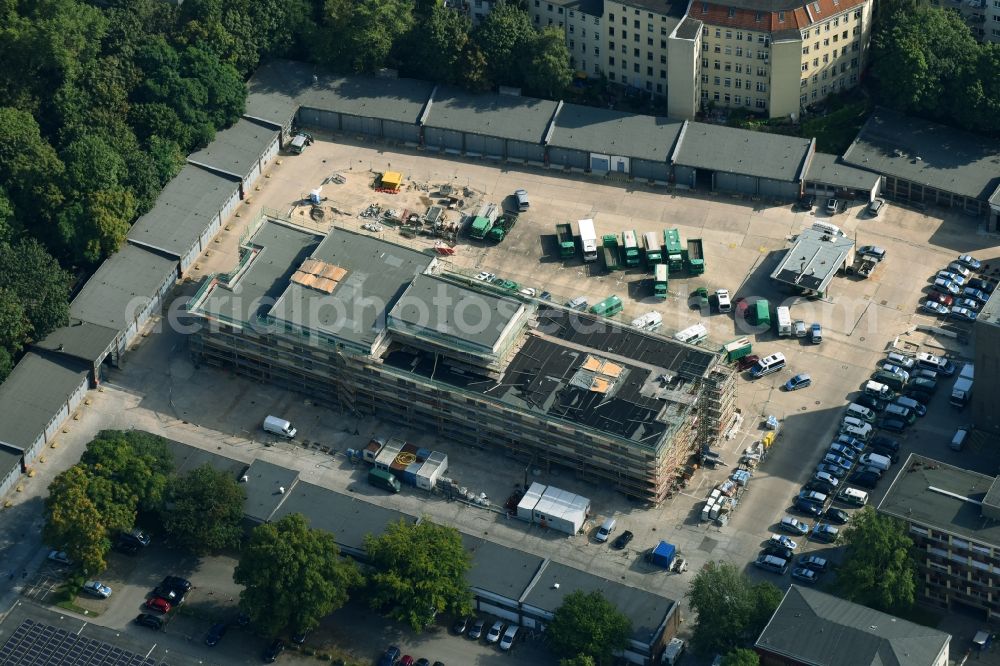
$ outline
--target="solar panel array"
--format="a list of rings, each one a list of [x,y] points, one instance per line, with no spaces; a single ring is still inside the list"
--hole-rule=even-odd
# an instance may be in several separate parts
[[[50,625],[25,619],[0,648],[0,663],[4,666],[156,666],[155,661],[99,640],[90,639]]]

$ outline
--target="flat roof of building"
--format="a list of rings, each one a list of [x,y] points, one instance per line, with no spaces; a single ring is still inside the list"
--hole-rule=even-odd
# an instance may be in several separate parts
[[[1000,290],[995,290],[989,297],[987,302],[982,308],[976,319],[976,325],[983,324],[987,324],[996,326],[1000,325]]]
[[[318,66],[304,62],[276,59],[261,65],[253,74],[247,83],[248,93],[244,116],[271,123],[278,127],[285,127],[291,123],[300,105],[298,97],[304,89],[313,85],[313,76],[317,77],[323,72]]]
[[[23,449],[7,445],[0,441],[0,479],[6,479],[7,475],[16,469],[20,471],[23,458]]]
[[[235,481],[247,467],[246,463],[214,452],[192,446],[163,437],[166,443],[166,447],[170,454],[173,467],[178,477],[206,464],[215,470],[230,474]]]
[[[666,597],[644,590],[625,585],[554,561],[548,561],[537,581],[525,597],[524,604],[552,612],[561,605],[567,595],[578,590],[585,593],[597,591],[606,599],[631,620],[633,632],[631,638],[647,644],[655,637],[659,628],[676,602]]]
[[[781,262],[770,276],[774,280],[803,289],[819,292],[825,292],[836,273],[843,265],[854,245],[853,240],[845,236],[831,236],[813,229],[805,229],[799,235],[793,247],[787,251]]]
[[[70,397],[87,381],[88,369],[73,359],[55,359],[28,352],[21,359],[4,382],[0,386],[0,441],[26,451],[41,433],[46,431],[55,415],[59,413],[69,401]]]
[[[701,33],[703,25],[702,21],[693,18],[689,16],[684,18],[674,31],[677,38],[689,40],[693,40]]]
[[[557,107],[557,102],[535,98],[496,94],[473,94],[454,88],[441,86],[437,88],[424,123],[426,127],[448,129],[494,137],[516,140],[541,145],[549,123]]]
[[[841,162],[839,156],[816,152],[810,162],[806,176],[806,181],[814,183],[820,183],[846,189],[871,192],[881,180],[881,176],[868,170],[857,168]]]
[[[163,189],[151,210],[136,221],[128,233],[128,240],[179,258],[184,257],[199,240],[211,223],[239,188],[239,184],[233,180],[188,163]]]
[[[1000,521],[983,517],[981,503],[995,481],[994,477],[950,465],[927,457],[911,454],[896,476],[878,507],[879,511],[905,521],[924,526],[993,547],[1000,547]]]
[[[318,246],[322,237],[311,232],[269,220],[262,225],[249,242],[255,254],[247,267],[230,286],[217,284],[210,288],[192,309],[237,323],[256,323],[257,315],[266,315],[275,301],[281,296],[295,270]]]
[[[92,363],[96,364],[110,347],[118,336],[121,331],[76,319],[71,321],[66,325],[53,331],[42,340],[33,344],[34,348],[58,354],[63,354]]]
[[[332,533],[340,547],[359,553],[365,552],[365,536],[371,534],[379,535],[392,523],[404,520],[411,523],[415,521],[415,517],[396,510],[386,508],[306,482],[300,481],[294,487],[269,520],[275,521],[296,512],[306,517],[311,527]]]
[[[331,293],[326,293],[288,279],[283,286],[283,291],[269,313],[273,318],[365,347],[371,347],[385,327],[387,314],[415,277],[429,268],[435,258],[426,254],[370,236],[334,228],[308,256],[326,264],[346,271]],[[299,261],[292,267],[297,270],[303,262]]]
[[[246,499],[244,505],[244,513],[248,518],[261,523],[271,520],[273,514],[292,491],[298,480],[298,472],[261,459],[255,459],[244,473],[248,480],[241,482],[246,492]]]
[[[1000,186],[1000,141],[879,108],[871,115],[844,155],[844,161],[852,165],[947,192],[987,201]]]
[[[246,178],[254,168],[258,168],[260,159],[264,154],[271,143],[277,139],[277,130],[246,118],[240,118],[230,127],[217,132],[214,139],[207,147],[188,156],[188,162],[205,166],[225,174],[230,174],[240,179]]]
[[[792,584],[756,643],[756,647],[798,663],[819,664],[826,666],[934,666],[940,663],[941,653],[947,654],[950,637],[947,633],[921,625],[812,589]]]
[[[541,557],[530,553],[498,544],[463,532],[462,537],[463,544],[470,554],[472,566],[466,577],[471,586],[493,593],[514,601],[519,600],[534,579],[545,560]]]
[[[512,321],[523,312],[525,305],[515,298],[466,287],[441,277],[429,275],[418,275],[389,313],[389,328],[399,327],[401,331],[414,335],[425,335],[445,341],[452,340],[462,345],[467,344],[477,348],[490,350],[496,346]]]
[[[642,115],[574,104],[564,104],[557,115],[554,131],[548,143],[549,146],[662,162],[666,162],[683,125],[682,121],[661,117]]]
[[[671,2],[668,0],[620,0],[624,6],[642,9],[654,12],[658,15],[664,15],[676,18],[682,18],[689,3],[682,1]]]
[[[434,84],[423,80],[360,76],[342,77],[320,74],[315,84],[304,87],[299,91],[298,100],[302,107],[331,111],[359,117],[370,117],[416,125],[434,89]]]
[[[472,375],[462,369],[455,371],[445,359],[436,359],[430,354],[405,350],[392,351],[384,360],[387,365],[491,398],[512,407],[542,414],[653,448],[661,442],[664,434],[682,421],[685,413],[695,401],[691,380],[703,378],[715,363],[719,355],[695,347],[623,327],[603,319],[542,305],[538,308],[538,329],[525,334],[526,340],[497,380]]]
[[[813,140],[695,122],[686,122],[672,159],[674,164],[688,167],[757,177],[788,182],[797,182],[803,174],[803,167],[812,147]]]
[[[70,317],[123,332],[152,299],[170,275],[176,275],[178,261],[157,255],[135,246],[124,245],[120,250],[106,259],[87,282],[70,304]]]

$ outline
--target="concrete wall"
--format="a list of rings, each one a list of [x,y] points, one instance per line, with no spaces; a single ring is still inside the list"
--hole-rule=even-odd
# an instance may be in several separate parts
[[[774,41],[771,46],[771,77],[769,101],[769,116],[773,118],[780,117],[787,117],[793,114],[798,116],[800,108],[800,83],[802,74],[801,69],[802,58],[802,42],[798,40]]]
[[[993,435],[1000,435],[1000,411],[997,407],[1000,394],[1000,325],[989,322],[977,322],[974,326],[975,348],[975,377],[971,403],[971,419],[977,429],[984,431]],[[993,299],[1000,298],[1000,295],[994,295]]]
[[[668,74],[667,115],[673,118],[693,120],[700,107],[700,74],[701,32],[692,40],[679,38],[674,35],[668,38]]]

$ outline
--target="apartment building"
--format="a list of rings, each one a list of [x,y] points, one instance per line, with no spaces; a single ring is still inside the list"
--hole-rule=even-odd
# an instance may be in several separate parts
[[[982,612],[986,620],[1000,618],[1000,478],[963,469],[911,453],[878,507],[878,512],[898,518],[904,522],[915,545],[918,567],[918,595],[926,602],[946,609],[969,608]]]
[[[540,29],[551,26],[564,31],[572,66],[580,76],[598,76],[604,71],[603,60],[606,50],[602,26],[604,11],[604,0],[529,0],[528,9],[532,21],[536,28]]]
[[[930,6],[954,10],[964,19],[973,35],[978,40],[982,42],[1000,42],[1000,0],[929,0]]]

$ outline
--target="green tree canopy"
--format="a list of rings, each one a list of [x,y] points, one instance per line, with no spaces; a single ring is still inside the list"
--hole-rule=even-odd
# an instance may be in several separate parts
[[[408,76],[434,81],[455,84],[459,83],[463,77],[464,63],[463,54],[469,43],[470,21],[466,16],[440,3],[434,3],[425,8],[428,14],[420,16],[411,29],[404,43],[407,56],[401,59],[401,66]]]
[[[437,613],[448,612],[457,615],[468,615],[471,611],[472,594],[465,577],[471,566],[471,560],[456,529],[436,524],[426,519],[415,525],[402,520],[390,525],[380,536],[366,535],[365,545],[369,560],[374,570],[369,577],[370,591],[369,602],[375,608],[388,607],[390,617],[406,623],[416,630],[423,629]]]
[[[549,25],[533,38],[522,60],[522,68],[525,88],[531,93],[539,96],[558,99],[572,81],[573,72],[570,66],[570,57],[563,31]]]
[[[24,339],[38,340],[68,321],[69,306],[68,302],[70,277],[46,251],[40,244],[32,240],[25,240],[13,244],[0,242],[0,287],[13,293],[21,303],[28,325]]]
[[[230,475],[214,469],[206,463],[176,480],[169,494],[169,499],[164,511],[164,527],[178,545],[199,555],[238,546],[242,535],[243,505],[246,495],[244,488]]]
[[[361,584],[362,578],[353,561],[341,557],[333,535],[322,530],[310,528],[301,514],[291,514],[278,521],[261,525],[255,528],[234,572],[234,581],[244,586],[240,599],[240,607],[263,634],[273,637],[285,631],[307,631],[316,627],[320,619],[347,603],[349,590]]]
[[[564,658],[559,661],[559,666],[597,666],[597,664],[593,658],[588,655],[581,654],[571,658]]]
[[[912,553],[913,543],[908,534],[904,523],[894,518],[880,514],[869,506],[854,514],[847,528],[843,531],[842,538],[846,545],[844,560],[837,573],[837,585],[841,595],[850,600],[885,612],[894,613],[907,609],[913,605],[916,588],[916,568]]]
[[[732,564],[718,561],[708,563],[694,578],[687,594],[692,609],[698,614],[692,638],[692,646],[701,654],[723,653],[756,639],[779,604],[782,597],[781,591],[771,583],[766,582],[755,584]]]
[[[485,57],[487,77],[499,85],[520,86],[524,84],[524,74],[521,70],[524,54],[529,52],[536,39],[537,34],[526,11],[507,1],[501,0],[493,8],[474,32],[475,41]]]
[[[737,648],[724,655],[722,662],[722,666],[759,666],[760,662],[758,654],[752,650],[747,648]]]
[[[45,542],[65,551],[70,559],[86,574],[97,574],[106,568],[105,557],[110,544],[104,518],[95,502],[90,497],[90,477],[85,468],[77,465],[58,475],[49,486],[49,494],[45,501],[43,537]]]
[[[573,655],[575,659],[589,657],[598,665],[611,663],[613,653],[626,647],[632,631],[631,621],[598,591],[587,593],[575,591],[566,596],[546,630],[556,655]]]
[[[87,445],[87,449],[81,457],[80,464],[90,469],[93,476],[106,478],[114,484],[125,497],[132,498],[135,508],[146,510],[158,509],[162,503],[172,465],[171,459],[163,438],[141,431],[119,431],[107,430],[100,432],[96,438]]]

